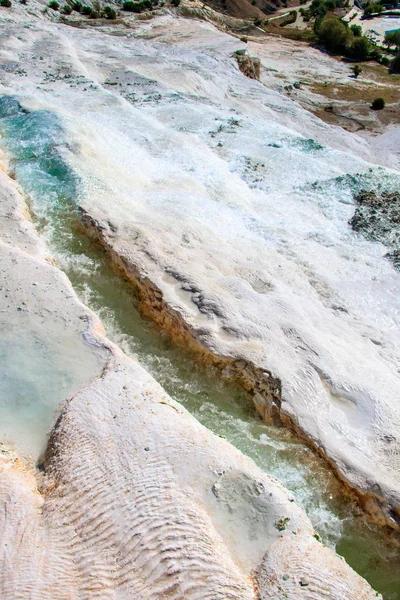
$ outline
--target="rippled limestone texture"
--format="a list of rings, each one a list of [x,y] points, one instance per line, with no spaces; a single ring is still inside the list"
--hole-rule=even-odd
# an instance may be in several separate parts
[[[252,461],[207,430],[166,394],[143,369],[129,360],[119,357],[99,380],[85,388],[66,405],[53,431],[43,463],[39,492],[35,487],[35,477],[9,456],[0,461],[0,519],[2,576],[0,584],[3,599],[137,598],[206,599],[296,598],[363,599],[375,598],[375,592],[338,557],[313,538],[313,530],[303,511],[294,503],[293,498],[275,479],[261,472]]]

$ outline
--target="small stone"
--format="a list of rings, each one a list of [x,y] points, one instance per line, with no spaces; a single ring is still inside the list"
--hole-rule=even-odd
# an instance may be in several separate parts
[[[300,579],[300,586],[305,587],[307,587],[309,584],[310,583],[308,578],[304,576]]]
[[[289,574],[285,573],[283,576],[283,580],[285,580],[285,581],[289,579]]]
[[[144,450],[145,451],[147,452],[151,449],[149,447],[145,447]]]

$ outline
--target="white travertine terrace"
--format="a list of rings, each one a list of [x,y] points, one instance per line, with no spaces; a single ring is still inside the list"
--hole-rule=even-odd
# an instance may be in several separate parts
[[[347,174],[394,178],[396,171],[376,171],[376,164],[399,165],[395,155],[376,156],[376,144],[321,122],[290,100],[241,74],[230,54],[242,44],[208,24],[165,16],[122,31],[73,28],[43,19],[34,0],[27,11],[21,6],[0,15],[1,58],[6,67],[1,73],[0,93],[16,96],[26,109],[54,112],[62,123],[68,143],[59,150],[81,180],[78,201],[105,246],[130,276],[146,279],[204,347],[216,356],[236,358],[279,377],[282,383],[282,411],[324,452],[351,486],[384,499],[389,508],[400,506],[399,449],[399,334],[398,321],[399,275],[384,257],[385,248],[355,236],[347,224],[353,210],[351,189],[337,180]],[[315,540],[309,520],[279,483],[226,443],[206,430],[166,394],[144,370],[101,337],[101,323],[77,299],[66,277],[50,263],[44,247],[23,215],[23,204],[14,184],[2,175],[1,190],[6,222],[0,225],[3,290],[7,293],[2,325],[15,331],[7,346],[20,342],[30,368],[36,347],[25,344],[21,332],[48,344],[45,419],[53,407],[70,396],[52,433],[40,476],[4,447],[0,456],[0,531],[1,597],[59,600],[77,598],[286,598],[321,600],[362,600],[377,597],[370,587],[332,552]],[[8,427],[7,432],[19,447],[37,452],[40,442]]]
[[[392,509],[400,506],[399,447],[400,399],[399,309],[400,275],[384,257],[386,248],[354,234],[348,224],[354,210],[352,181],[363,178],[373,186],[398,177],[398,171],[376,167],[378,163],[398,167],[398,156],[376,152],[377,143],[323,123],[293,101],[242,75],[231,55],[242,43],[208,24],[166,16],[133,25],[130,31],[79,29],[31,18],[27,24],[21,9],[1,32],[4,42],[3,59],[10,65],[23,61],[26,76],[15,74],[11,68],[3,74],[3,92],[16,95],[28,110],[48,110],[61,118],[68,144],[62,148],[63,155],[80,178],[81,188],[78,200],[113,257],[133,279],[147,277],[165,303],[213,355],[238,358],[282,380],[281,415],[289,417],[310,441],[325,453],[344,479],[363,493],[382,499],[386,522],[396,526]]]
[[[8,269],[8,310],[15,333],[41,322],[44,343],[54,344],[55,332],[67,348],[54,350],[59,360],[68,356],[68,343],[75,346],[86,380],[78,393],[66,402],[54,427],[39,472],[4,445],[0,449],[0,597],[5,600],[131,599],[260,599],[280,596],[291,599],[364,600],[376,598],[375,592],[344,561],[317,541],[308,518],[278,481],[259,470],[251,460],[199,424],[184,408],[170,398],[145,370],[104,339],[99,321],[79,302],[64,274],[45,260],[47,252],[24,215],[24,203],[13,182],[1,174],[0,187],[2,206],[10,221],[7,242],[0,243],[1,271]],[[90,354],[97,359],[98,371],[90,370]],[[31,294],[32,273],[40,293]],[[86,341],[87,354],[82,353],[82,335]],[[31,321],[27,321],[24,311],[29,311]],[[24,297],[23,310],[18,310]],[[99,374],[106,359],[106,368]]]

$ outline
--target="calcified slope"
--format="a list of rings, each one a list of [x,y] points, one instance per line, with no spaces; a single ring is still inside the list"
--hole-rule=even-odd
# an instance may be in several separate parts
[[[23,216],[23,202],[12,182],[1,174],[0,187],[1,205],[10,226],[1,233],[8,241],[0,243],[1,275],[7,277],[7,311],[14,338],[9,340],[9,348],[14,347],[20,330],[35,336],[62,365],[77,386],[76,374],[69,354],[73,346],[81,367],[80,383],[98,374],[108,356],[107,368],[95,382],[88,384],[65,406],[55,426],[38,473],[4,446],[0,450],[0,595],[3,600],[61,600],[101,598],[140,599],[227,599],[276,598],[278,593],[286,598],[367,599],[376,597],[375,592],[338,557],[315,540],[311,524],[302,509],[295,504],[292,496],[273,478],[260,471],[252,461],[204,428],[163,390],[146,371],[101,337],[101,325],[79,302],[61,271],[45,262],[45,248],[39,243],[29,222]],[[53,402],[57,403],[57,386],[63,379],[55,367]],[[2,425],[13,436],[14,430],[4,420],[8,407],[2,403]],[[91,362],[97,356],[97,374]],[[82,320],[90,324],[88,329],[82,328]]]
[[[27,110],[55,112],[62,121],[65,142],[59,150],[81,179],[76,200],[88,215],[86,221],[132,280],[141,280],[145,310],[178,336],[186,323],[188,334],[215,355],[243,359],[236,366],[244,380],[251,380],[254,364],[259,381],[269,372],[282,381],[282,405],[279,399],[279,386],[274,386],[274,405],[329,457],[344,478],[362,491],[384,500],[389,523],[400,505],[399,448],[399,400],[400,394],[398,304],[400,278],[385,258],[385,248],[356,236],[347,224],[353,213],[353,193],[363,187],[398,185],[398,173],[376,167],[376,163],[398,164],[392,155],[376,156],[366,140],[328,126],[282,95],[242,76],[230,54],[242,44],[205,23],[181,20],[167,16],[114,32],[73,28],[25,16],[23,6],[7,13],[7,27],[3,27],[3,93],[18,95]],[[255,397],[261,411],[268,412],[262,392]],[[269,388],[266,378],[253,386],[257,393]]]
[[[140,598],[225,599],[276,598],[278,593],[287,598],[363,599],[376,597],[371,588],[340,559],[314,539],[311,525],[303,512],[277,481],[261,472],[252,462],[197,423],[180,405],[171,400],[142,368],[127,361],[117,362],[99,381],[86,388],[68,403],[52,435],[47,453],[41,495],[36,491],[33,477],[5,460],[0,481],[2,564],[2,599],[9,600],[20,598],[62,599],[67,598]],[[257,566],[261,573],[253,580],[251,573]],[[259,596],[255,591],[258,579]]]

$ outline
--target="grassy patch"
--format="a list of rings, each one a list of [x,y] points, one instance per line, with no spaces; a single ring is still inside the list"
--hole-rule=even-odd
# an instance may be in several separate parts
[[[377,85],[373,82],[363,82],[359,81],[356,83],[343,84],[337,83],[328,83],[327,85],[320,83],[311,84],[309,89],[314,93],[318,94],[332,100],[355,102],[359,101],[372,102],[376,97],[383,97],[386,103],[393,103],[400,102],[400,88],[387,85]]]

